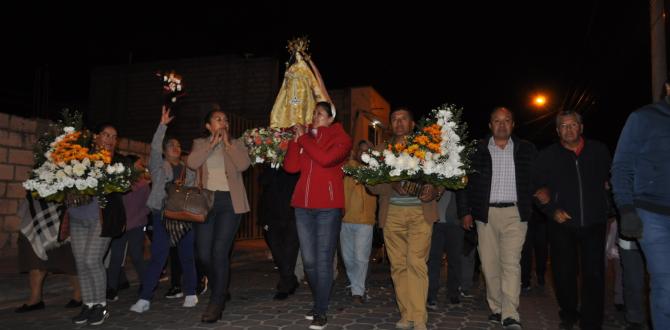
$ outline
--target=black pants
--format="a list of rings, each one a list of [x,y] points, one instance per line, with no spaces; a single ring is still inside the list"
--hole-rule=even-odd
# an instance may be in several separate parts
[[[291,219],[282,223],[270,224],[267,231],[265,231],[266,239],[271,251],[275,265],[278,267],[280,278],[276,288],[278,292],[287,293],[297,287],[298,282],[294,272],[299,249],[299,241],[296,226],[295,219]]]
[[[464,229],[460,226],[455,224],[439,223],[434,223],[433,228],[428,266],[429,279],[428,300],[437,300],[437,295],[439,288],[440,273],[442,266],[442,254],[446,249],[448,262],[447,271],[447,297],[458,297],[459,293],[459,287],[461,284],[460,278],[462,273],[462,256],[464,236]]]
[[[606,227],[605,223],[579,228],[562,225],[550,220],[548,227],[550,242],[550,249],[556,296],[560,309],[559,315],[561,319],[573,322],[580,318],[580,329],[600,329],[603,321],[604,295],[605,279],[604,275]],[[578,286],[577,277],[579,268],[581,277],[581,305],[579,313],[577,312],[578,300]]]
[[[541,222],[529,221],[528,228],[522,251],[521,264],[521,275],[522,287],[527,287],[531,285],[531,280],[533,260],[533,256],[535,256],[535,272],[538,285],[544,286],[548,251],[547,238],[547,226],[546,222]]]

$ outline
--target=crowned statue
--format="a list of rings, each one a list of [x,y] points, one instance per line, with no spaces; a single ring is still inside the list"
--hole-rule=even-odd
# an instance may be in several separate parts
[[[326,101],[331,101],[318,70],[307,52],[308,51],[309,41],[305,38],[298,38],[290,41],[287,47],[291,55],[287,63],[288,67],[285,73],[283,82],[272,109],[270,120],[270,126],[273,128],[284,128],[291,127],[297,124],[305,125],[311,122],[314,108],[317,102]]]

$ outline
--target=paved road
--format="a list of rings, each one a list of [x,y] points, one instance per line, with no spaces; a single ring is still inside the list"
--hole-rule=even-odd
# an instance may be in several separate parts
[[[137,314],[127,310],[137,298],[137,284],[133,283],[130,289],[121,291],[119,301],[109,303],[110,318],[102,325],[97,327],[103,329],[247,329],[251,330],[294,329],[307,329],[309,322],[302,316],[311,306],[311,294],[307,285],[301,285],[296,294],[281,302],[271,300],[278,277],[271,263],[257,247],[248,248],[236,254],[232,278],[232,299],[227,305],[222,322],[211,324],[199,323],[200,316],[206,305],[207,296],[203,297],[197,307],[188,309],[181,307],[182,299],[171,300],[162,298],[169,284],[162,282],[152,303],[151,310],[143,314]],[[328,329],[392,329],[399,316],[396,307],[387,264],[373,264],[369,284],[371,298],[368,303],[358,306],[351,304],[347,293],[345,277],[342,273],[337,279],[329,314]],[[67,280],[64,276],[53,276],[48,281],[45,299],[47,306],[45,310],[22,314],[13,313],[13,308],[21,304],[20,297],[26,295],[26,275],[8,274],[0,270],[0,281],[4,300],[0,300],[0,329],[52,329],[95,328],[91,326],[73,326],[69,319],[79,311],[62,308],[69,299]],[[463,299],[461,306],[447,307],[444,290],[440,295],[438,312],[429,312],[429,328],[434,329],[501,329],[501,326],[487,322],[488,311],[484,299],[482,283],[482,287],[475,290],[475,297]],[[558,329],[557,305],[549,288],[544,291],[536,289],[521,297],[520,312],[525,329]],[[616,312],[610,296],[606,305],[606,320],[604,329],[624,329],[622,313]]]

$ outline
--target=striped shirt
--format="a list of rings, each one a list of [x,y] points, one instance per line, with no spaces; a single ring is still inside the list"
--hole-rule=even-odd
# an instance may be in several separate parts
[[[514,143],[510,137],[504,149],[499,148],[495,143],[492,136],[489,140],[488,147],[492,160],[492,175],[491,184],[490,203],[511,202],[517,202],[517,192],[515,172],[514,153]]]

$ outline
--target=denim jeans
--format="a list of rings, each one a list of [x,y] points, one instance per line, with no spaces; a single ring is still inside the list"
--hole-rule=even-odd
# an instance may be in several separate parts
[[[368,271],[368,267],[372,243],[373,226],[365,224],[342,223],[340,234],[341,255],[345,265],[347,274],[351,285],[351,295],[365,296],[365,284]]]
[[[298,234],[305,274],[306,273],[313,293],[314,309],[316,313],[323,315],[327,313],[333,282],[333,260],[341,224],[341,209],[312,209],[296,208],[295,211]]]
[[[142,277],[142,290],[140,294],[140,299],[151,300],[154,289],[158,284],[159,278],[168,257],[170,248],[168,234],[162,223],[162,215],[160,211],[156,210],[152,210],[153,236],[151,247],[151,259],[147,268],[146,272]],[[193,247],[194,243],[194,234],[192,229],[182,237],[178,244],[178,250],[183,272],[183,290],[185,295],[194,295],[196,287],[196,277],[194,255]]]
[[[230,279],[230,258],[232,246],[241,221],[241,214],[236,214],[234,211],[230,193],[226,191],[216,191],[215,194],[214,204],[208,215],[207,219],[203,224],[194,224],[196,243],[197,257],[200,263],[203,267],[211,288],[210,304],[224,305],[225,301],[224,297],[228,289],[228,283]]]
[[[637,212],[643,223],[643,235],[639,242],[647,261],[647,268],[650,278],[650,301],[652,320],[654,329],[670,329],[670,263],[667,262],[667,255],[670,250],[670,216],[651,212],[643,209],[638,208]]]

